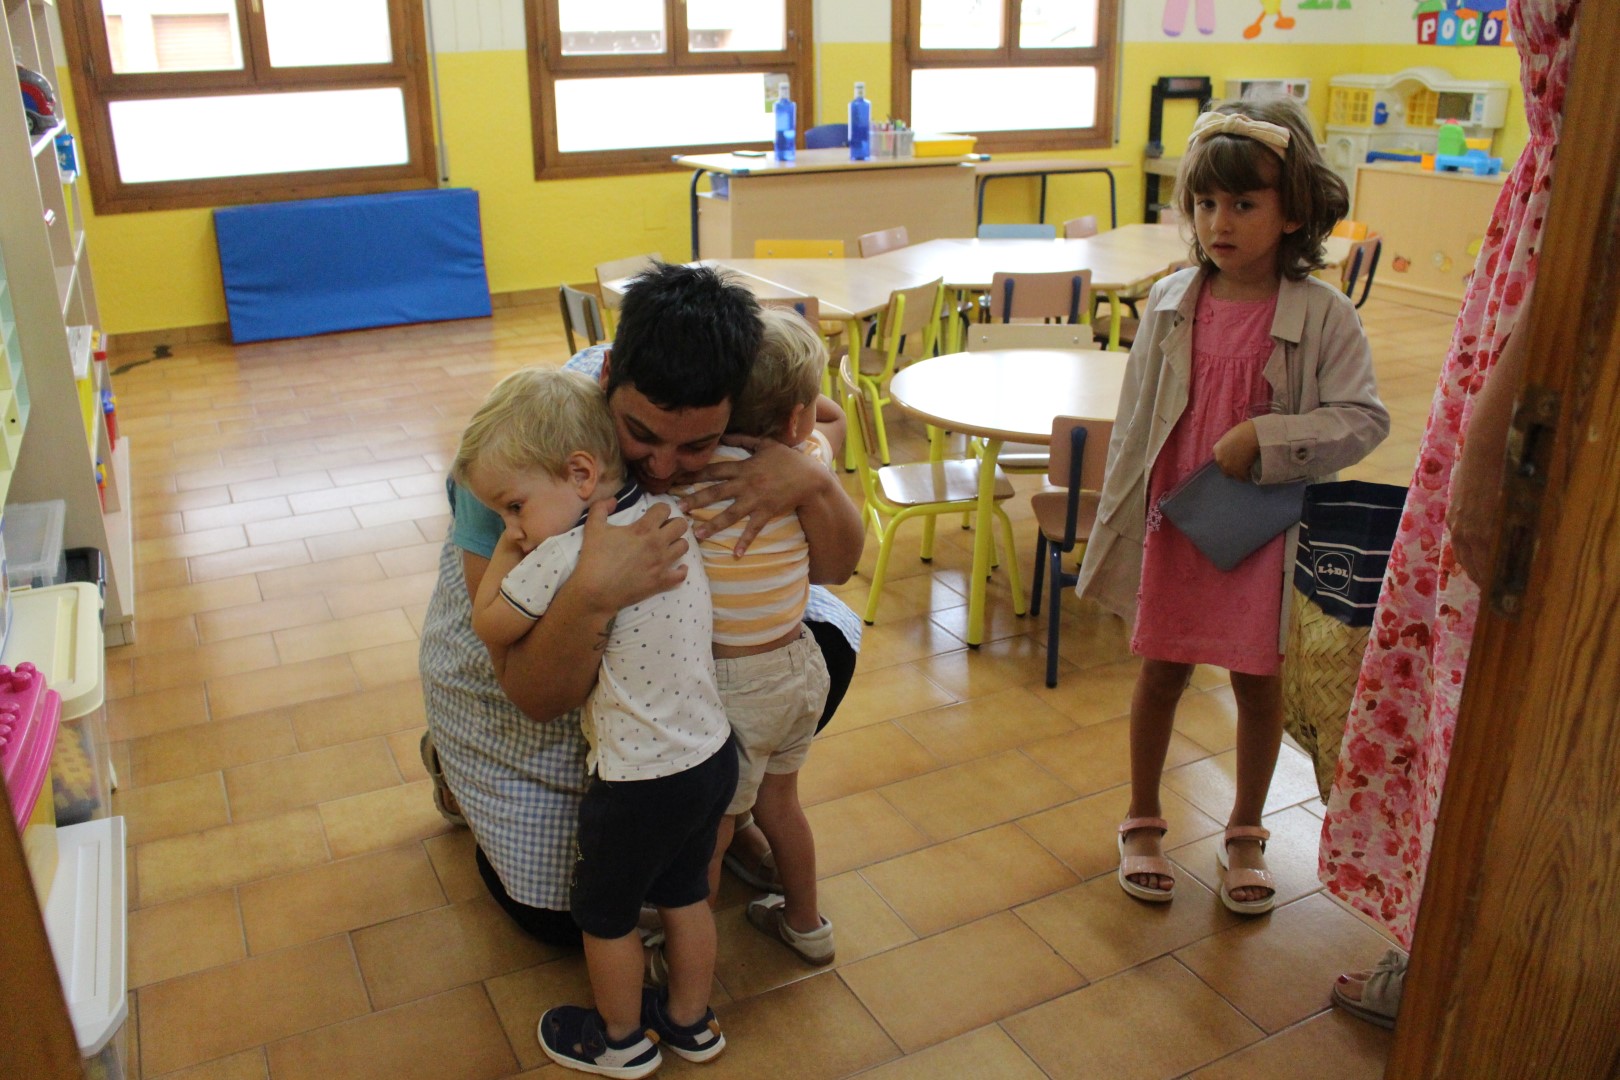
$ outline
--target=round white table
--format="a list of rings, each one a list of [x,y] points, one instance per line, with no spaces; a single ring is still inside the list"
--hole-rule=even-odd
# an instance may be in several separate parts
[[[897,372],[888,388],[893,403],[906,412],[937,428],[986,439],[980,467],[969,603],[968,644],[977,647],[983,640],[986,582],[993,555],[992,517],[997,459],[1004,441],[1047,443],[1055,416],[1073,416],[1091,419],[1112,419],[1116,416],[1127,356],[1119,352],[1020,349],[948,354],[919,361]]]

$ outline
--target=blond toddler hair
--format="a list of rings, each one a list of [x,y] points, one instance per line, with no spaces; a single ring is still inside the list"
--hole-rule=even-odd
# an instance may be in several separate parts
[[[468,471],[476,466],[511,471],[542,470],[553,477],[563,477],[568,456],[580,450],[597,459],[606,481],[617,485],[625,474],[614,422],[605,397],[597,382],[582,374],[562,369],[530,367],[514,372],[500,381],[475,413],[464,432],[450,472],[458,483],[466,484]]]
[[[828,350],[818,331],[794,311],[781,308],[763,308],[760,313],[763,330],[761,346],[742,393],[735,400],[728,430],[734,433],[762,437],[780,437],[796,406],[812,407],[819,396],[822,377],[828,363]]]

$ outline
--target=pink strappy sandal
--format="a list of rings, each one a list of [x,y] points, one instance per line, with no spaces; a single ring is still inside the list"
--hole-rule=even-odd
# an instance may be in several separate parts
[[[1125,854],[1125,836],[1131,832],[1142,829],[1156,829],[1162,837],[1168,830],[1165,818],[1127,818],[1118,827],[1118,844],[1121,860],[1117,875],[1120,886],[1130,896],[1151,903],[1169,902],[1174,896],[1174,872],[1171,862],[1163,856],[1149,856],[1129,855]],[[1173,885],[1168,889],[1156,889],[1138,884],[1130,880],[1131,875],[1155,875],[1170,878]]]
[[[1271,911],[1275,905],[1276,889],[1275,879],[1269,870],[1230,867],[1227,846],[1233,840],[1258,839],[1263,853],[1270,834],[1267,829],[1257,826],[1235,826],[1226,829],[1216,856],[1222,873],[1220,899],[1228,910],[1240,915],[1258,915]],[[1230,891],[1241,888],[1264,888],[1270,890],[1270,894],[1256,901],[1240,901],[1233,898]]]

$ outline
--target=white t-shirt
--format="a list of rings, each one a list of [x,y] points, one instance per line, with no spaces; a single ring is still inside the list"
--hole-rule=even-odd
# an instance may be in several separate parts
[[[712,610],[708,583],[697,548],[691,545],[681,559],[688,572],[682,584],[621,610],[612,622],[598,680],[585,709],[583,726],[590,748],[586,768],[608,781],[641,780],[676,774],[702,763],[726,743],[730,730],[717,688],[712,653]],[[502,581],[502,596],[524,615],[538,620],[578,561],[584,531],[582,525],[543,542]],[[640,518],[655,500],[675,507],[669,496],[648,496],[637,487],[623,492],[609,523],[623,526]]]

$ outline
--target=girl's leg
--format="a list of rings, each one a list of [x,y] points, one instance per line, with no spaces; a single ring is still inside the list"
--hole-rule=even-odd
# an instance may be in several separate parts
[[[1193,665],[1144,658],[1132,698],[1130,728],[1131,760],[1131,804],[1127,817],[1161,817],[1160,784],[1177,705],[1192,675]],[[1137,829],[1124,838],[1125,855],[1162,856],[1161,835],[1150,829]],[[1174,881],[1161,875],[1130,875],[1133,882],[1149,889],[1169,889]]]
[[[1231,672],[1231,681],[1238,709],[1236,795],[1228,826],[1260,826],[1265,802],[1278,757],[1283,730],[1281,679],[1278,675],[1262,676]],[[1227,848],[1232,868],[1265,869],[1265,863],[1259,840],[1234,840]],[[1243,887],[1232,890],[1232,898],[1241,902],[1264,900],[1269,891],[1259,887]]]

